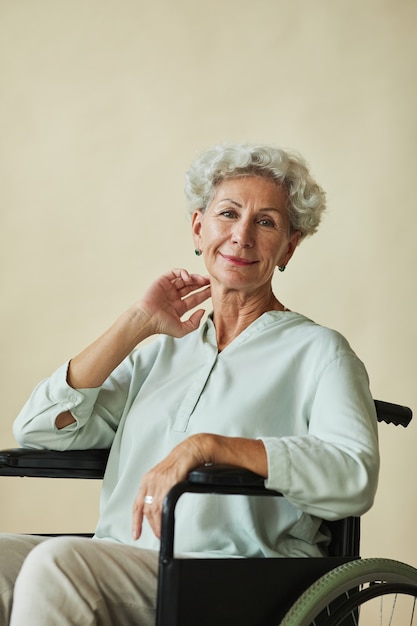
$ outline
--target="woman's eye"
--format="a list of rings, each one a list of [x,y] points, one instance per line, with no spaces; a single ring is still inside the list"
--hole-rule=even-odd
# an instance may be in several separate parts
[[[273,220],[265,219],[260,219],[258,223],[262,226],[266,226],[270,227],[274,225],[275,224],[271,221]]]
[[[231,218],[235,217],[235,212],[231,210],[226,210],[221,212],[221,215],[227,218]]]

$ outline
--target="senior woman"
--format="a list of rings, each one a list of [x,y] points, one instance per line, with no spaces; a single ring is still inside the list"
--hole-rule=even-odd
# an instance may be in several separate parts
[[[183,495],[177,514],[176,552],[206,556],[317,556],[325,554],[328,537],[324,521],[364,513],[373,503],[378,471],[376,417],[365,368],[341,335],[287,309],[273,292],[271,283],[276,267],[284,271],[301,239],[316,232],[325,203],[323,191],[310,176],[303,158],[289,152],[264,146],[217,146],[199,156],[186,175],[186,188],[195,252],[204,260],[208,277],[175,268],[164,275],[95,342],[37,387],[15,422],[14,435],[23,446],[57,449],[111,447],[103,488],[100,516],[94,539],[64,538],[53,539],[6,537],[0,551],[7,564],[8,583],[3,582],[3,623],[40,625],[65,624],[154,624],[158,548],[162,502],[169,489],[193,468],[204,463],[226,463],[250,469],[265,477],[266,487],[283,492],[285,499]],[[212,312],[203,324],[203,309],[190,312],[211,296]],[[138,344],[154,334],[158,339],[135,350]],[[13,613],[9,618],[13,586]]]

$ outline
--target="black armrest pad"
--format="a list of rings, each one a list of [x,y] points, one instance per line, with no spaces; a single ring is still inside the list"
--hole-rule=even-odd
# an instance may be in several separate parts
[[[26,448],[0,450],[0,475],[19,476],[73,478],[102,478],[106,466],[109,450],[101,449],[60,451],[46,450],[37,450]]]
[[[188,476],[188,481],[194,484],[204,484],[214,486],[223,486],[264,487],[264,483],[265,479],[261,476],[248,470],[238,467],[226,465],[205,465],[197,468],[190,472]]]

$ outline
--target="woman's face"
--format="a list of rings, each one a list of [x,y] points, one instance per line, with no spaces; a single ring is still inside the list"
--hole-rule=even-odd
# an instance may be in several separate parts
[[[205,211],[197,211],[193,214],[192,225],[195,247],[203,251],[206,266],[211,278],[218,282],[226,288],[239,289],[250,292],[269,285],[276,266],[288,264],[300,237],[299,231],[290,233],[290,225],[287,210],[287,196],[285,190],[271,181],[257,176],[248,176],[223,180],[217,187],[214,196]]]

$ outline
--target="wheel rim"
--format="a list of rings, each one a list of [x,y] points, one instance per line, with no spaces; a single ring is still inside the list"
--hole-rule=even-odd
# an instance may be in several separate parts
[[[397,583],[381,583],[359,590],[341,603],[340,606],[332,612],[330,616],[323,621],[319,616],[313,623],[315,626],[315,621],[322,626],[342,626],[343,621],[350,617],[352,625],[365,624],[369,625],[369,604],[368,607],[368,614],[364,616],[362,609],[364,605],[378,599],[381,601],[388,596],[393,596],[392,603],[385,611],[385,614],[382,613],[382,605],[379,605],[379,626],[388,626],[401,623],[402,626],[413,625],[415,614],[415,608],[417,596],[417,585],[412,585]],[[400,622],[398,620],[394,612],[399,609],[401,611]],[[405,598],[410,600],[406,605],[403,601]],[[405,622],[406,612],[408,613],[407,618]],[[374,608],[374,615],[377,611]]]
[[[406,564],[388,559],[376,559],[359,560],[347,563],[330,571],[313,584],[299,599],[293,606],[281,622],[281,626],[308,626],[315,624],[314,620],[321,614],[322,618],[321,624],[335,626],[334,622],[327,617],[323,619],[323,610],[328,608],[331,603],[335,603],[336,609],[346,601],[346,596],[350,594],[354,596],[358,589],[369,583],[378,583],[386,589],[386,584],[409,585],[414,589],[414,595],[417,595],[417,570]],[[384,622],[379,623],[395,626],[395,622]],[[355,624],[354,620],[350,620],[351,625]],[[365,626],[370,625],[363,622]],[[401,626],[406,624],[400,622]]]

